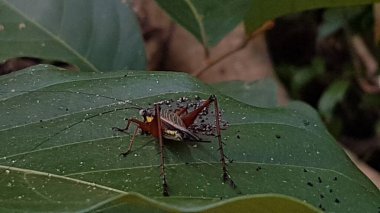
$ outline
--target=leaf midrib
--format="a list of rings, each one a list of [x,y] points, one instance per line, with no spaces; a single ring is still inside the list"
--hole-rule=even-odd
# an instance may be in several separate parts
[[[119,193],[128,194],[124,191],[101,185],[95,183],[91,183],[86,181],[81,180],[63,176],[54,174],[52,173],[41,172],[41,171],[27,169],[0,165],[0,169],[9,170],[10,172],[14,171],[22,173],[27,176],[28,175],[37,175],[62,179],[70,181],[73,181],[74,183],[78,183],[100,188],[111,191]]]
[[[320,172],[326,172],[335,174],[343,177],[346,178],[351,181],[354,182],[364,188],[367,189],[361,182],[348,176],[341,172],[334,170],[326,168],[322,168],[309,166],[302,166],[291,164],[266,163],[258,162],[235,161],[232,164],[232,166],[236,164],[244,165],[248,164],[249,165],[253,165],[258,166],[256,165],[267,166],[277,167],[281,168],[298,169],[304,170],[302,169],[313,170],[317,170]],[[117,171],[123,171],[139,169],[150,168],[159,168],[160,164],[159,164],[154,165],[139,166],[119,168],[91,171],[74,173],[64,175],[65,177],[69,177],[79,175],[81,175],[99,173]],[[172,163],[164,164],[168,167],[182,166],[197,165],[213,165],[216,167],[220,165],[220,162],[214,161],[201,162],[197,161],[199,162],[176,163]]]
[[[202,43],[204,47],[207,47],[207,38],[205,28],[202,21],[202,16],[198,13],[197,9],[194,4],[193,4],[191,0],[184,0],[187,5],[189,6],[190,10],[194,16],[195,19],[198,25],[201,36]]]

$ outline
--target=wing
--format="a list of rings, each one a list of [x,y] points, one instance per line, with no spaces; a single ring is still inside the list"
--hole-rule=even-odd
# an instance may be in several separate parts
[[[181,132],[184,136],[184,138],[185,138],[196,141],[201,141],[201,139],[196,135],[186,128],[185,125],[179,116],[175,113],[171,112],[167,110],[161,110],[161,119],[163,123],[166,127],[167,128],[171,130],[177,130]]]

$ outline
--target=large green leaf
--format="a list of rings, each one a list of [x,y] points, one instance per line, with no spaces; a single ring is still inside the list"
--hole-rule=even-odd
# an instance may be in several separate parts
[[[166,142],[165,150],[170,197],[162,197],[158,150],[157,144],[151,135],[137,136],[133,151],[126,159],[118,155],[127,148],[130,135],[112,131],[112,126],[124,127],[126,117],[139,117],[137,110],[129,108],[132,104],[147,106],[151,103],[166,99],[177,99],[182,96],[207,98],[214,91],[185,74],[160,72],[130,72],[124,71],[101,74],[91,73],[72,73],[60,71],[50,67],[40,66],[0,77],[1,100],[0,105],[0,162],[2,170],[0,175],[1,205],[10,209],[19,208],[40,210],[45,204],[55,211],[65,211],[66,206],[84,210],[98,206],[111,209],[120,206],[132,207],[130,203],[142,203],[146,201],[127,202],[133,198],[119,198],[124,192],[141,194],[149,198],[146,208],[157,210],[156,204],[168,211],[172,208],[186,209],[194,211],[214,205],[235,205],[239,200],[229,200],[229,198],[260,194],[274,193],[295,197],[327,211],[377,212],[380,201],[379,191],[351,162],[329,134],[314,113],[308,114],[309,109],[294,107],[288,108],[258,108],[241,103],[217,93],[224,118],[231,125],[222,132],[226,155],[234,161],[227,167],[242,194],[238,193],[227,184],[222,184],[217,141],[213,137],[211,143]],[[79,180],[78,194],[74,195],[73,186],[67,182]],[[46,173],[56,177],[52,186],[47,182]],[[81,189],[91,190],[91,183],[96,188],[83,196]],[[275,203],[278,197],[274,196],[268,203]],[[90,199],[87,207],[82,200]],[[80,203],[71,205],[78,198]],[[18,177],[9,178],[15,172]]]
[[[10,58],[19,57],[33,57],[45,59],[63,61],[75,65],[85,71],[102,71],[117,70],[125,68],[132,69],[144,69],[146,61],[143,42],[137,21],[133,11],[119,0],[104,1],[100,0],[87,1],[65,0],[36,0],[32,1],[16,0],[0,0],[0,61],[4,61]]]

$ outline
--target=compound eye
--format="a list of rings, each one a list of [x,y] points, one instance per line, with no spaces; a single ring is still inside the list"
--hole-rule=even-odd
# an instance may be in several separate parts
[[[145,109],[141,109],[139,112],[139,113],[141,116],[145,116],[146,114],[146,110]]]

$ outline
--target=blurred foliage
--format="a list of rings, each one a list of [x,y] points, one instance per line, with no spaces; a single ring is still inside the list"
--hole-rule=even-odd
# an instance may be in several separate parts
[[[302,24],[297,28],[302,28],[306,27],[301,23],[317,23],[314,29],[306,29],[302,31],[313,32],[308,34],[312,38],[304,38],[311,40],[316,39],[316,51],[306,49],[296,52],[300,55],[295,54],[295,57],[303,57],[302,51],[315,52],[315,54],[309,56],[302,65],[275,58],[281,57],[278,53],[272,54],[276,63],[276,70],[280,78],[287,88],[292,98],[304,100],[318,109],[320,114],[323,118],[331,132],[337,137],[345,135],[356,138],[366,138],[373,137],[376,133],[376,127],[379,121],[379,114],[380,98],[378,94],[367,94],[358,83],[358,79],[367,77],[365,66],[361,63],[354,49],[351,39],[355,36],[359,36],[364,39],[366,47],[376,56],[379,50],[374,43],[374,31],[373,33],[374,20],[373,11],[371,6],[356,6],[358,7],[339,8],[320,10],[286,17],[279,22],[285,25],[284,27],[293,25],[291,23]],[[268,37],[270,47],[272,52],[276,50],[276,46],[270,43],[274,39],[270,32]],[[297,46],[297,41],[287,42]],[[291,55],[292,49],[288,50]],[[296,36],[292,35],[294,37],[301,38]]]

